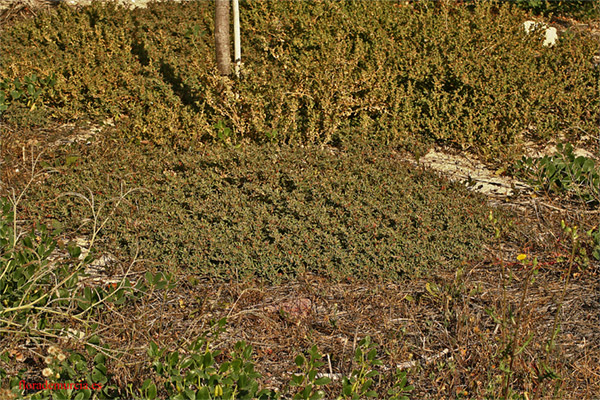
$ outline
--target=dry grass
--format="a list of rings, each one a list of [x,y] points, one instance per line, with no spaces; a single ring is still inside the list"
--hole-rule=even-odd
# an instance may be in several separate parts
[[[34,16],[39,12],[58,4],[60,0],[0,0],[0,26],[17,20]]]
[[[274,287],[253,283],[195,282],[196,278],[181,275],[177,289],[146,304],[135,305],[107,318],[104,336],[114,338],[110,347],[125,350],[126,356],[119,357],[115,375],[122,384],[143,381],[146,371],[135,369],[145,357],[145,344],[153,340],[164,346],[175,349],[195,339],[207,326],[209,320],[228,317],[228,329],[218,346],[224,349],[232,348],[235,341],[244,340],[255,347],[257,370],[263,374],[265,386],[284,387],[294,369],[294,356],[315,344],[331,358],[331,374],[348,375],[353,367],[349,363],[358,341],[369,334],[379,344],[385,372],[399,365],[408,366],[410,382],[417,387],[412,398],[497,398],[501,391],[503,374],[499,369],[500,354],[503,350],[500,338],[508,333],[486,313],[486,309],[500,310],[504,299],[515,308],[520,298],[524,271],[514,266],[515,281],[503,291],[500,263],[492,256],[488,262],[466,266],[460,274],[431,276],[428,280],[409,280],[394,283],[360,282],[331,283],[316,276],[306,276],[296,282]],[[556,385],[558,398],[589,398],[600,390],[600,334],[598,330],[600,301],[597,268],[576,273],[569,284],[561,318],[562,327],[556,352],[550,355],[549,364],[561,377],[561,381],[537,382],[536,377],[546,356],[544,348],[551,333],[556,304],[563,287],[564,264],[548,264],[540,273],[525,303],[526,318],[522,326],[522,337],[534,336],[515,364],[515,376],[512,386],[515,391],[539,398],[552,398],[552,387]],[[330,397],[339,390],[334,384]]]

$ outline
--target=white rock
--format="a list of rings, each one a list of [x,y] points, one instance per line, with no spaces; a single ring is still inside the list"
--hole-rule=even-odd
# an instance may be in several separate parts
[[[534,31],[538,24],[538,23],[534,21],[528,20],[523,23],[524,29],[527,34],[528,34]]]
[[[538,29],[543,29],[545,38],[544,39],[543,46],[550,47],[554,46],[558,40],[558,35],[556,27],[550,27],[544,23],[528,20],[523,23],[523,26],[526,33],[529,34],[533,32]]]
[[[553,46],[557,43],[558,39],[557,29],[554,27],[550,27],[545,29],[545,39],[543,43],[543,46],[549,47]]]

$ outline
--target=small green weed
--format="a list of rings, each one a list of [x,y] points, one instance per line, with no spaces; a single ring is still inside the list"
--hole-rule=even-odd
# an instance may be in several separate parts
[[[370,397],[377,397],[377,393],[372,388],[374,383],[373,379],[380,374],[373,368],[381,365],[381,361],[377,357],[377,349],[369,336],[367,336],[359,342],[354,353],[354,361],[357,366],[348,377],[344,377],[342,381],[342,398],[355,400]]]
[[[319,387],[329,384],[331,382],[331,378],[324,376],[318,377],[318,372],[325,364],[322,360],[323,356],[318,350],[316,346],[313,346],[308,353],[308,358],[302,355],[298,355],[294,361],[297,367],[301,369],[301,373],[292,375],[290,386],[299,388],[292,398],[295,400],[316,400],[323,399],[326,394]]]
[[[389,397],[386,397],[390,400],[410,400],[409,396],[410,392],[414,390],[414,386],[408,384],[407,372],[397,369],[394,376],[394,381],[393,388],[389,389],[387,393]]]
[[[230,356],[230,360],[217,365],[216,361],[221,355],[221,351],[210,348],[213,342],[224,328],[225,320],[223,319],[214,324],[212,334],[205,333],[195,340],[187,349],[185,353],[174,351],[170,352],[165,348],[160,348],[153,342],[149,344],[148,352],[154,372],[163,384],[158,388],[152,379],[145,380],[139,391],[142,398],[147,399],[162,398],[166,395],[169,399],[178,400],[213,399],[270,399],[276,395],[268,389],[259,390],[257,379],[262,375],[254,371],[254,364],[252,360],[252,347],[244,342],[236,343],[234,350]]]
[[[223,120],[221,120],[215,124],[214,128],[216,132],[216,136],[221,143],[227,143],[231,140],[232,134],[232,129],[227,126]]]
[[[9,108],[10,104],[20,103],[32,111],[38,106],[45,93],[51,94],[56,83],[56,79],[54,74],[39,79],[35,73],[22,79],[16,78],[11,80],[7,79],[0,81],[0,115]]]
[[[374,378],[380,374],[373,368],[382,365],[381,361],[377,358],[377,351],[374,344],[368,335],[359,342],[354,355],[354,361],[358,367],[352,370],[351,376],[343,378],[342,387],[342,398],[354,400],[371,397],[377,397],[377,393],[372,389],[374,382]]]
[[[536,191],[551,194],[555,194],[577,198],[590,206],[600,204],[600,170],[593,159],[583,156],[576,156],[573,152],[573,145],[558,143],[556,153],[552,156],[545,156],[541,158],[524,157],[514,165],[517,174],[526,178]]]
[[[596,226],[586,232],[587,236],[591,239],[592,247],[592,256],[598,261],[600,261],[600,230],[598,226]]]

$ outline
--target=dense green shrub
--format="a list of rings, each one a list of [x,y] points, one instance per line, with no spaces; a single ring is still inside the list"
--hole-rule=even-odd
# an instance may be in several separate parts
[[[35,73],[45,76],[54,73],[57,79],[55,94],[45,100],[56,116],[69,119],[86,117],[115,119],[122,135],[130,139],[165,143],[193,138],[235,141],[243,137],[261,141],[280,140],[293,143],[336,142],[352,139],[353,135],[409,146],[437,141],[507,159],[509,149],[526,135],[544,140],[562,133],[574,136],[594,130],[598,110],[597,71],[589,60],[598,47],[595,39],[568,29],[555,48],[544,48],[536,35],[525,35],[521,22],[530,17],[510,4],[481,1],[468,7],[453,3],[420,2],[404,7],[389,1],[297,2],[242,1],[242,28],[245,65],[241,79],[225,79],[215,74],[211,2],[165,3],[130,11],[99,3],[77,11],[65,6],[5,29],[0,36],[0,78],[9,79]]]
[[[64,192],[88,186],[96,194],[98,202],[119,190],[121,184],[145,187],[119,208],[104,230],[101,240],[113,250],[119,249],[134,254],[139,244],[139,258],[155,261],[168,270],[175,268],[226,279],[242,279],[253,276],[275,281],[294,277],[307,271],[338,279],[355,276],[395,279],[404,274],[423,274],[434,266],[454,268],[462,262],[479,256],[483,242],[492,236],[485,224],[486,214],[485,199],[472,195],[458,184],[451,184],[426,171],[416,170],[398,160],[388,148],[355,147],[331,155],[330,150],[313,146],[302,148],[249,145],[241,149],[225,148],[216,144],[202,149],[176,152],[157,148],[136,151],[118,149],[103,155],[101,159],[82,155],[78,164],[57,167],[61,173],[51,175],[30,200],[39,203],[29,208],[43,216],[50,215],[70,226],[79,226],[87,216],[85,207],[75,198],[47,204],[42,201]]]

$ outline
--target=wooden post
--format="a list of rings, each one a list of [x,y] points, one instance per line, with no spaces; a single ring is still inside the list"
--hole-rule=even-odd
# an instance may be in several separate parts
[[[215,0],[215,43],[216,59],[218,70],[221,75],[230,75],[231,71],[230,39],[229,30],[229,0]]]

